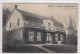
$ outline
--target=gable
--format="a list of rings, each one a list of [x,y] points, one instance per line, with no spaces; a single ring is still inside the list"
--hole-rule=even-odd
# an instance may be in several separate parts
[[[53,24],[54,25],[53,21],[49,19],[45,19],[44,21],[43,19],[43,22],[46,28],[46,30],[49,30],[49,23],[50,25],[50,30],[53,30],[54,28]]]
[[[6,24],[6,31],[7,31],[19,28],[23,27],[23,19],[21,13],[15,9],[8,20]],[[17,25],[18,23],[18,19],[19,21],[19,26]],[[10,25],[11,23],[11,27],[10,29]]]

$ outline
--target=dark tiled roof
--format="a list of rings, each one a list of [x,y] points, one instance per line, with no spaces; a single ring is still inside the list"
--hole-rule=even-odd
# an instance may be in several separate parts
[[[24,17],[25,16],[27,16],[30,17],[28,16],[33,17],[41,19],[44,19],[44,17],[39,15],[28,12],[21,10],[18,9],[19,13],[20,11],[23,16]],[[23,19],[28,20],[26,18]]]
[[[63,27],[64,27],[63,24],[53,18],[50,19],[54,22],[54,26]]]
[[[54,26],[60,27],[64,27],[62,23],[59,22],[53,18],[49,18],[49,17],[42,16],[28,12],[17,9],[22,15],[24,20],[28,20],[27,19],[32,17],[33,18],[45,20],[43,19],[50,19],[54,22]]]

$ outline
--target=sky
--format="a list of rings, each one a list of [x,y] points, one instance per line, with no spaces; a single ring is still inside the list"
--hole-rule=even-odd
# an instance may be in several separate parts
[[[15,3],[17,4],[11,3],[4,3],[3,6],[3,8],[7,8],[12,11],[14,9],[14,5],[18,5],[18,9],[22,10],[33,13],[43,16],[49,17],[53,16],[53,18],[62,23],[64,26],[65,27],[67,28],[70,20],[70,15],[72,19],[75,23],[77,25],[75,26],[77,30],[78,24],[78,4],[74,3],[74,4],[65,3],[67,4],[62,3],[64,4],[58,3],[51,3],[53,4],[49,3],[51,4],[48,3],[44,4],[46,3],[40,4],[42,3],[38,3],[34,4],[36,3],[30,3],[32,4],[28,3],[27,4],[25,3]]]

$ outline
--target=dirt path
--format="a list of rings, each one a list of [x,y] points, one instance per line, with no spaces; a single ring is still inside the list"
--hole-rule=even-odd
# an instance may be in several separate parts
[[[33,45],[47,52],[48,53],[55,53],[55,52],[43,47],[38,45]]]

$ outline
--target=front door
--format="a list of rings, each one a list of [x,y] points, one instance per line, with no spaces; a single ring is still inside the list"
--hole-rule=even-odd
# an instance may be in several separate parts
[[[63,35],[61,34],[55,34],[55,39],[56,43],[61,44],[62,44],[63,40]]]
[[[47,33],[47,41],[46,39],[47,42],[45,43],[52,44],[52,35],[49,33]]]

